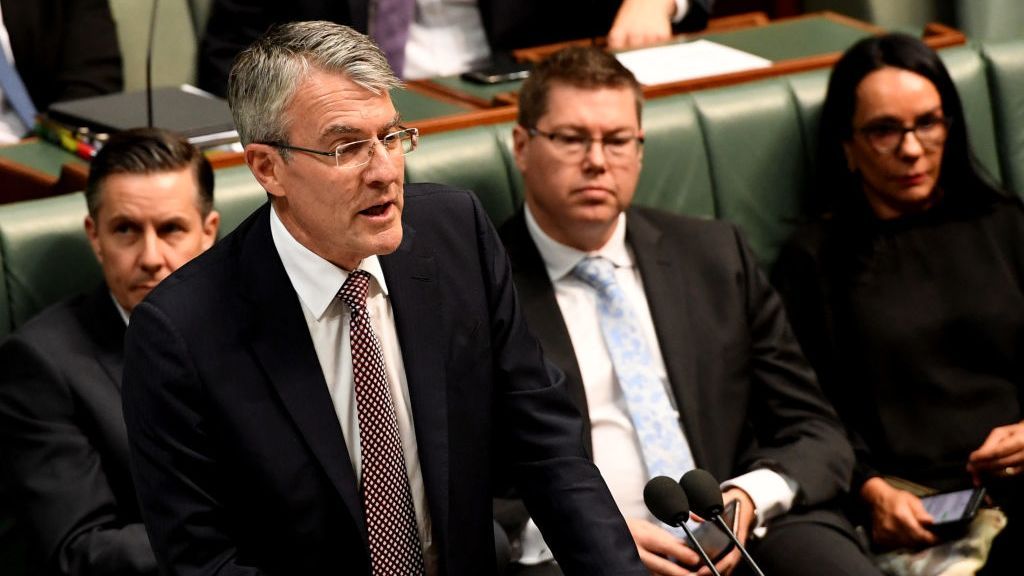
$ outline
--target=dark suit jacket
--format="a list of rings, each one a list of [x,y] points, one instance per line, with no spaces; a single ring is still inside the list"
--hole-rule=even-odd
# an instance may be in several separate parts
[[[3,22],[9,34],[16,66],[35,104],[41,111],[54,102],[105,94],[122,90],[122,65],[115,27],[107,0],[0,0]]]
[[[366,526],[355,475],[299,302],[273,244],[269,228],[269,206],[264,206],[225,239],[167,279],[134,311],[127,338],[124,397],[134,471],[145,520],[159,560],[173,574],[369,574]],[[442,574],[474,576],[495,570],[491,513],[492,473],[512,476],[569,574],[644,574],[630,536],[596,468],[584,457],[579,414],[546,368],[537,343],[527,331],[516,301],[506,256],[484,212],[472,194],[432,185],[407,185],[405,194],[404,239],[395,253],[381,257],[402,350],[429,509]],[[492,472],[496,461],[507,465]]]
[[[200,87],[220,95],[226,94],[228,74],[235,56],[254,41],[273,24],[293,21],[326,20],[348,25],[367,34],[371,0],[292,0],[285,2],[274,0],[215,0],[205,34],[201,43],[198,67],[198,80]],[[479,0],[482,21],[492,52],[496,53],[568,40],[604,36],[608,33],[622,0]],[[685,18],[673,28],[678,32],[701,29],[705,26],[714,0],[691,0],[691,8]]]
[[[633,251],[641,275],[666,368],[696,464],[723,480],[764,466],[783,473],[798,483],[797,509],[816,506],[835,499],[847,489],[853,462],[852,452],[789,327],[781,301],[766,280],[735,227],[722,221],[701,220],[636,207],[627,212],[626,241]],[[567,386],[578,408],[587,414],[587,402],[575,354],[546,270],[520,212],[500,229],[512,262],[514,278],[528,322],[540,340],[546,356],[566,373]]]
[[[125,327],[105,285],[93,292],[53,306],[16,331],[0,347],[0,453],[6,496],[17,507],[21,524],[34,546],[41,574],[101,574],[118,575],[156,573],[156,563],[142,525],[128,465],[128,443],[121,408],[120,383],[123,360],[122,343]]]

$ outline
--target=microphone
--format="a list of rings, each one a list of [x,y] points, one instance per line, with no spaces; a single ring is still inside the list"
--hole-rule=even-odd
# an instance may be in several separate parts
[[[689,503],[680,483],[666,476],[657,476],[649,481],[644,488],[644,502],[653,515],[667,525],[681,527],[687,535],[705,564],[715,576],[721,576],[703,548],[698,542],[685,522],[689,519]]]
[[[714,521],[737,547],[748,565],[758,576],[764,576],[764,574],[721,516],[724,506],[722,494],[719,482],[708,472],[702,469],[693,469],[683,475],[679,483],[693,505],[694,512],[702,518]]]

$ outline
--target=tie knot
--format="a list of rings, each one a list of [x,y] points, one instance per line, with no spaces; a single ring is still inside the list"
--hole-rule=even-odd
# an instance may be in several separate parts
[[[579,279],[601,293],[607,292],[610,288],[616,284],[614,272],[614,265],[609,260],[599,257],[588,257],[581,260],[573,269],[572,274]]]
[[[366,271],[357,269],[350,273],[339,291],[338,296],[351,310],[359,310],[365,308],[365,304],[367,296],[369,285],[370,274]]]

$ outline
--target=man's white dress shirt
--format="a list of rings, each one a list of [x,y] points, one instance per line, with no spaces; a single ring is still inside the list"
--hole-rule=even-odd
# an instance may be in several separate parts
[[[593,252],[583,252],[560,243],[550,237],[540,228],[527,205],[525,209],[526,227],[540,254],[553,285],[556,298],[573,346],[585,391],[591,424],[594,462],[599,469],[624,517],[655,521],[643,502],[643,489],[649,479],[638,439],[600,327],[597,295],[593,289],[572,275],[572,270],[581,259],[595,256],[605,258],[615,265],[616,279],[635,313],[655,360],[651,368],[667,388],[670,401],[674,399],[643,285],[643,281],[631,249],[626,243],[626,215],[620,213],[613,235],[603,247]],[[762,522],[790,510],[796,490],[784,476],[770,470],[760,468],[723,483],[723,488],[736,486],[748,493],[758,512],[758,521]],[[531,520],[522,536],[523,556],[520,562],[529,564],[546,560],[551,557]]]
[[[273,241],[289,279],[297,294],[344,438],[358,481],[361,477],[361,464],[357,405],[355,400],[350,341],[350,312],[337,295],[349,273],[314,253],[297,241],[272,208],[270,216],[270,224]],[[358,267],[372,275],[366,303],[373,329],[382,349],[392,401],[395,409],[428,574],[436,574],[436,550],[432,541],[431,524],[417,447],[411,404],[405,370],[392,309],[389,302],[387,287],[378,257],[372,256],[363,260]]]

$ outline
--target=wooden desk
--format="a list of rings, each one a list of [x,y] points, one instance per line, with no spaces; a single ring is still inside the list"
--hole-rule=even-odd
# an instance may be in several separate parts
[[[831,66],[849,46],[865,36],[883,33],[881,28],[831,12],[819,12],[769,21],[761,12],[717,19],[703,32],[678,36],[674,41],[681,42],[702,38],[750,53],[772,61],[772,67],[644,87],[645,97],[655,97],[711,87],[727,85],[818,68]],[[455,75],[417,82],[418,89],[462,101],[473,106],[489,105],[495,107],[513,105],[521,80],[490,86],[483,86],[464,81]],[[940,24],[931,24],[924,30],[923,41],[934,49],[965,43],[966,39],[959,31]],[[515,51],[516,58],[525,61],[539,61],[551,53],[570,45],[604,45],[603,39],[587,39]]]

